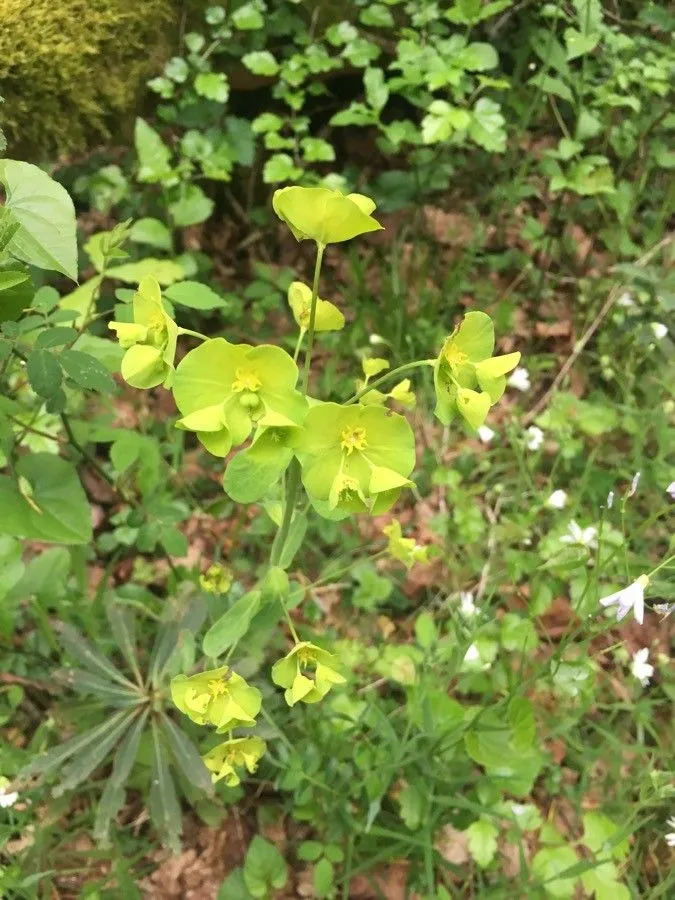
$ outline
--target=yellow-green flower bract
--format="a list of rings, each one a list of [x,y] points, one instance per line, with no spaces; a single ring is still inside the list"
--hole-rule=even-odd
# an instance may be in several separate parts
[[[337,661],[334,655],[309,642],[300,642],[282,659],[272,667],[272,679],[274,683],[285,689],[285,700],[291,708],[298,702],[315,703],[321,700],[334,685],[344,683],[345,679],[337,670]]]
[[[300,281],[294,281],[288,288],[288,301],[298,326],[303,334],[309,327],[310,322],[312,289]],[[331,302],[317,297],[314,328],[318,332],[338,330],[344,328],[345,318],[341,311]]]
[[[187,354],[177,368],[173,383],[174,399],[183,416],[177,423],[177,427],[195,432],[206,449],[216,456],[225,457],[231,449],[243,443],[249,436],[254,425],[263,428],[293,428],[302,424],[307,410],[307,401],[295,388],[298,377],[297,366],[285,351],[273,345],[252,346],[245,344],[232,344],[221,337],[205,342]]]
[[[437,404],[434,412],[441,422],[447,425],[458,412],[472,428],[477,429],[485,422],[489,408],[501,398],[506,385],[505,375],[518,365],[520,353],[516,352],[492,358],[495,340],[493,323],[489,316],[481,312],[473,311],[466,314],[460,324],[446,340],[434,366],[434,379]]]
[[[327,188],[292,186],[276,190],[273,197],[273,209],[280,219],[287,224],[297,240],[310,239],[323,246],[332,243],[342,242],[368,232],[382,229],[382,225],[370,215],[376,207],[374,201],[363,195],[354,193],[347,195]]]
[[[257,688],[250,685],[227,666],[189,676],[179,675],[171,680],[171,697],[177,708],[197,724],[204,725],[208,724],[217,728],[219,732],[224,732],[238,726],[253,725],[261,707],[261,695]]]
[[[213,783],[224,779],[226,784],[231,787],[237,786],[241,779],[238,770],[246,769],[249,773],[255,773],[259,761],[266,751],[266,744],[261,738],[253,737],[235,738],[224,742],[211,749],[203,757],[204,764],[211,773]]]
[[[295,443],[296,452],[301,462],[303,483],[310,497],[328,504],[331,510],[379,513],[387,510],[395,501],[404,487],[412,485],[409,476],[415,464],[415,445],[413,433],[405,418],[382,407],[355,405],[343,406],[333,403],[320,403],[310,409],[301,432]]]
[[[170,386],[173,375],[178,329],[164,307],[159,283],[150,275],[141,280],[133,299],[133,323],[110,321],[108,327],[116,332],[121,347],[126,350],[121,365],[121,373],[127,383],[134,387],[145,389],[162,384],[166,387]]]

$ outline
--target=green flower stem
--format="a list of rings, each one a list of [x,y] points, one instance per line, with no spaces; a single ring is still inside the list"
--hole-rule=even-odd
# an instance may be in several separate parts
[[[179,334],[185,335],[189,335],[205,341],[209,339],[209,338],[201,333],[190,329],[180,327],[178,330]]]
[[[300,387],[301,392],[306,394],[308,386],[315,331],[316,312],[319,289],[319,280],[325,245],[317,243],[317,253],[314,271],[311,300],[309,324],[307,332],[308,336],[307,347],[305,353],[303,372]]]
[[[407,371],[415,369],[424,366],[434,366],[435,360],[419,360],[405,364],[397,368],[387,372],[371,383],[370,382],[342,405],[350,405],[358,401],[360,398],[386,381]]]
[[[297,494],[300,484],[300,476],[301,472],[298,460],[294,457],[289,467],[286,480],[286,486],[282,521],[274,540],[270,557],[270,566],[278,565],[283,552],[290,528],[296,503]],[[315,328],[316,311],[319,288],[319,279],[325,246],[317,243],[317,253],[314,271],[307,345],[305,355],[303,371],[300,383],[300,391],[306,395],[308,384],[313,347]],[[296,350],[296,357],[299,350],[301,335]]]
[[[675,560],[675,553],[665,559],[658,565],[647,574],[650,579],[661,569],[668,566],[671,562]]]
[[[304,328],[300,328],[300,329],[293,356],[293,361],[296,362],[298,358],[301,347],[306,331]]]
[[[287,477],[282,521],[273,542],[270,558],[270,566],[278,565],[287,539],[291,524],[296,501],[297,492],[300,484],[300,464],[295,456],[290,464]]]

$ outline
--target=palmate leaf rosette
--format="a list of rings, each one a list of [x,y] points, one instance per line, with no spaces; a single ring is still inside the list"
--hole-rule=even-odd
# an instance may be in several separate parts
[[[230,787],[236,787],[241,781],[240,771],[245,770],[252,774],[256,771],[258,763],[266,751],[266,743],[260,738],[251,735],[250,737],[236,738],[224,742],[216,746],[206,753],[202,758],[206,767],[211,773],[213,783],[223,780]]]
[[[216,456],[226,457],[232,447],[242,444],[249,436],[254,425],[263,428],[293,428],[302,424],[307,410],[307,401],[295,388],[298,377],[298,367],[283,349],[270,345],[252,346],[245,344],[232,344],[221,337],[206,341],[188,353],[177,367],[172,387],[176,403],[182,415],[176,426],[194,432],[207,450]]]
[[[434,366],[434,379],[437,403],[434,413],[445,426],[459,413],[472,428],[477,429],[484,423],[490,407],[500,399],[506,386],[505,375],[517,366],[520,359],[520,353],[516,352],[492,358],[495,340],[493,322],[487,314],[475,310],[466,314],[457,328],[446,340]]]
[[[310,409],[303,429],[295,445],[296,453],[302,465],[302,480],[310,498],[327,503],[330,510],[339,510],[349,513],[367,512],[378,514],[390,508],[404,487],[412,486],[409,476],[415,465],[415,445],[413,432],[405,418],[380,406],[341,406],[335,403],[320,403]]]
[[[224,666],[190,676],[180,674],[171,680],[171,699],[179,710],[197,724],[214,726],[221,733],[236,727],[253,725],[261,707],[261,693],[228,667]]]
[[[272,679],[274,683],[285,689],[285,700],[292,708],[297,702],[315,703],[323,699],[334,685],[345,683],[345,679],[337,669],[337,660],[334,655],[309,642],[300,642],[282,659],[275,663],[272,669]]]
[[[353,193],[346,196],[340,192],[321,187],[309,187],[292,186],[276,190],[273,196],[273,208],[278,217],[288,226],[298,241],[309,239],[323,246],[328,244],[346,241],[362,234],[382,229],[382,225],[370,215],[376,207],[374,201],[364,195]]]
[[[159,283],[150,275],[141,280],[133,299],[133,323],[111,321],[107,326],[116,332],[121,347],[126,350],[121,365],[121,373],[127,383],[136,388],[147,389],[162,384],[168,388],[172,380],[178,332],[178,327],[166,311],[163,302]]]
[[[302,334],[308,330],[310,322],[312,290],[302,282],[296,281],[289,286],[288,293],[288,301],[293,313],[294,318]],[[315,331],[320,332],[340,330],[344,327],[345,319],[341,311],[331,302],[317,297],[315,317]]]

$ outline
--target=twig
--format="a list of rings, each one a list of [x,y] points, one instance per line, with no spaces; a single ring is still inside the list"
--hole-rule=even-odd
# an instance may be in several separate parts
[[[614,285],[600,310],[587,330],[577,343],[546,392],[525,415],[522,419],[523,425],[528,425],[548,404],[558,389],[561,383],[616,302],[626,288],[625,283],[621,282]],[[675,240],[675,235],[671,234],[665,237],[635,262],[635,266],[644,267],[665,247]]]

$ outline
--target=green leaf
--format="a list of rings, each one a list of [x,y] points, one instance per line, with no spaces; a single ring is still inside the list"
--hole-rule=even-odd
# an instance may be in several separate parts
[[[163,744],[158,726],[153,719],[152,726],[152,768],[151,785],[149,795],[149,804],[151,819],[162,836],[165,843],[176,854],[180,848],[180,835],[182,831],[182,819],[181,810],[174,783],[169,770],[167,754]]]
[[[30,503],[26,496],[26,485],[22,491],[13,479],[5,475],[0,475],[0,534],[7,534],[27,539],[68,544],[89,543],[92,535],[90,506],[73,465],[49,453],[40,453],[24,456],[18,460],[15,468],[17,476],[25,480],[30,492]]]
[[[159,719],[160,727],[177,766],[187,781],[203,792],[210,796],[214,794],[214,788],[210,773],[204,764],[198,750],[177,725],[162,712]]]
[[[317,864],[314,869],[313,878],[315,894],[319,898],[328,898],[332,893],[334,885],[334,868],[331,862],[327,859],[323,858]]]
[[[26,369],[31,386],[37,395],[47,400],[53,397],[60,391],[62,380],[62,369],[54,354],[42,349],[34,349],[28,355],[26,362]]]
[[[6,277],[5,287],[0,287],[0,323],[18,319],[23,310],[27,309],[35,304],[35,288],[28,269],[13,261],[0,262],[0,279]]]
[[[158,133],[140,117],[136,119],[134,139],[139,162],[138,181],[145,183],[155,183],[169,180],[173,174],[170,162],[171,158],[171,152]]]
[[[204,310],[210,310],[220,308],[226,308],[228,304],[222,297],[206,285],[193,281],[182,281],[171,286],[164,291],[165,296],[173,302],[193,309]]]
[[[206,655],[212,658],[216,658],[239,642],[246,634],[253,618],[259,610],[262,599],[262,592],[258,590],[252,590],[242,596],[210,627],[203,639],[203,650]]]
[[[266,898],[273,888],[280,889],[285,886],[288,876],[288,866],[278,850],[272,843],[256,834],[248,849],[244,866],[244,879],[247,887],[254,898]]]
[[[176,226],[181,227],[188,227],[192,225],[199,224],[209,218],[213,211],[215,204],[198,185],[188,185],[183,190],[179,199],[169,205],[169,211]]]
[[[302,174],[302,170],[295,166],[295,163],[290,155],[283,153],[276,153],[266,162],[263,171],[263,182],[266,184],[274,184],[289,181],[294,181],[300,178]]]
[[[120,684],[124,687],[136,691],[137,687],[123,675],[121,671],[106,657],[97,650],[93,646],[75,627],[61,621],[58,625],[58,630],[61,644],[69,655],[80,662],[87,670],[100,677],[111,680]]]
[[[583,34],[572,28],[565,29],[564,37],[566,46],[566,57],[568,61],[581,57],[591,52],[598,44],[600,40],[600,34]]]
[[[422,139],[425,144],[437,143],[448,139],[454,131],[467,129],[471,124],[471,117],[467,111],[453,106],[442,100],[434,100],[429,106],[428,111],[422,122]]]
[[[240,868],[236,868],[227,877],[220,887],[217,900],[251,900],[251,895],[244,880],[243,870]]]
[[[535,86],[545,93],[557,96],[570,103],[574,103],[574,97],[569,87],[559,78],[545,74],[542,71],[531,78],[527,83]]]
[[[172,284],[183,279],[185,274],[183,268],[177,263],[171,260],[153,258],[149,258],[140,261],[128,263],[109,269],[106,273],[107,277],[132,284],[139,284],[142,279],[147,276],[154,277],[159,284],[163,286]]]
[[[78,314],[74,323],[79,328],[84,324],[84,320],[88,313],[93,311],[93,302],[95,294],[98,290],[103,280],[103,275],[97,275],[90,279],[70,293],[65,295],[60,299],[59,304],[60,309],[65,310],[75,310]]]
[[[58,670],[54,674],[55,682],[67,689],[86,696],[93,696],[104,702],[107,707],[126,709],[136,706],[143,702],[143,697],[138,690],[134,690],[120,686],[109,680],[82,669],[67,668]]]
[[[569,898],[573,896],[578,877],[577,875],[563,875],[563,873],[577,864],[578,859],[574,849],[568,846],[562,845],[553,847],[547,847],[539,851],[532,860],[531,871],[536,876],[544,883],[546,892],[556,898]]]
[[[243,30],[253,30],[262,28],[264,25],[264,20],[256,2],[249,2],[235,10],[232,15],[232,21],[236,28]]]
[[[11,226],[19,225],[5,249],[14,257],[41,268],[60,272],[75,281],[77,276],[76,224],[74,206],[66,190],[35,165],[14,160],[0,160],[0,182],[5,187],[6,197],[4,208],[5,215],[9,214]]]
[[[195,77],[194,87],[197,94],[207,99],[220,103],[226,103],[229,96],[229,84],[227,78],[224,73],[210,72],[212,73],[200,73]]]
[[[487,867],[494,857],[497,849],[497,838],[499,831],[489,819],[481,818],[470,825],[466,830],[469,852],[476,863],[482,868]]]
[[[497,67],[499,63],[499,58],[497,52],[491,44],[478,42],[475,42],[470,44],[459,53],[456,64],[469,71],[485,71]]]
[[[66,374],[81,387],[87,390],[93,390],[103,393],[114,393],[116,389],[115,383],[105,366],[94,357],[87,353],[72,349],[62,351],[59,355],[58,359]]]
[[[472,120],[469,130],[469,135],[474,141],[485,149],[492,152],[504,152],[506,148],[506,133],[504,129],[505,121],[501,113],[501,106],[488,98],[482,97],[476,103],[472,111]]]
[[[242,60],[243,64],[254,74],[264,76],[274,76],[279,71],[279,64],[270,51],[256,51],[243,55]]]
[[[389,95],[389,89],[385,82],[383,69],[375,67],[370,67],[366,69],[363,78],[367,103],[375,110],[380,113],[388,101]]]
[[[109,826],[111,822],[123,806],[125,798],[124,786],[129,778],[132,768],[137,756],[141,737],[149,712],[147,707],[136,720],[122,739],[115,755],[111,774],[106,781],[106,785],[97,808],[93,829],[93,836],[96,841],[106,843],[108,838]]]
[[[359,19],[364,25],[373,27],[390,28],[394,26],[394,19],[390,10],[382,3],[371,3],[360,13]]]
[[[304,161],[309,163],[314,162],[331,162],[335,160],[335,152],[331,144],[325,140],[319,138],[309,137],[305,137],[300,141]]]
[[[427,612],[423,612],[417,618],[415,622],[415,634],[417,642],[422,648],[430,648],[438,639],[438,631],[431,614]]]
[[[147,245],[170,252],[172,248],[172,241],[171,234],[166,225],[159,220],[154,218],[142,218],[135,222],[132,227],[129,235],[130,239],[136,243]]]
[[[37,337],[34,345],[36,349],[46,349],[64,345],[74,340],[78,335],[78,331],[71,327],[60,326],[62,327],[56,327],[48,328],[41,332]]]
[[[226,493],[237,503],[250,503],[255,502],[263,498],[277,481],[288,465],[292,456],[292,451],[280,445],[277,453],[272,456],[260,458],[256,455],[255,444],[251,448],[240,452],[230,461],[226,468],[223,480],[223,487]]]
[[[113,601],[108,601],[106,605],[106,614],[116,645],[126,660],[133,672],[136,680],[139,684],[143,683],[136,651],[135,628],[135,619],[132,609],[119,605]]]
[[[610,818],[599,812],[594,811],[585,813],[583,817],[584,830],[583,843],[595,853],[605,856],[609,854],[619,860],[624,859],[629,852],[628,838],[623,836],[624,829],[620,829]]]

